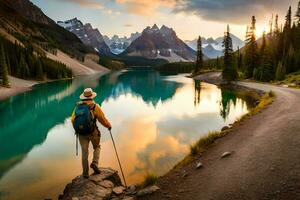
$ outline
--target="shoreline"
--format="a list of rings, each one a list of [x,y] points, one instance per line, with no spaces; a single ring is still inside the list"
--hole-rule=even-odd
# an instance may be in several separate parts
[[[17,96],[18,95],[32,90],[34,86],[41,84],[43,84],[58,81],[68,80],[72,80],[77,77],[84,76],[99,74],[101,76],[102,76],[110,71],[109,70],[105,71],[95,71],[95,73],[93,73],[85,75],[75,75],[71,78],[67,78],[51,80],[40,81],[34,80],[29,80],[21,79],[11,76],[9,76],[10,87],[4,87],[0,86],[0,102],[8,99],[11,97]]]
[[[300,91],[277,86],[270,84],[264,84],[253,82],[234,82],[234,86],[262,92],[269,97],[260,99],[260,103],[251,111],[243,116],[234,123],[217,133],[213,133],[204,138],[208,140],[199,142],[205,146],[194,155],[190,153],[182,160],[164,175],[159,177],[155,184],[162,189],[154,194],[141,199],[164,199],[166,198],[177,199],[261,199],[264,197],[271,197],[275,194],[282,199],[292,199],[284,197],[293,197],[300,190],[289,191],[288,186],[295,186],[295,182],[285,177],[289,177],[290,168],[296,165],[279,159],[286,159],[291,160],[295,156],[287,153],[290,152],[295,152],[298,147],[292,142],[299,136],[292,134],[300,128],[299,124],[290,126],[291,121],[295,120],[295,115],[299,115],[297,104],[298,103],[297,96],[300,96]],[[279,180],[286,182],[287,187],[281,185]],[[262,183],[267,187],[260,187]],[[197,80],[203,79],[196,76]],[[288,101],[290,106],[285,106]],[[285,151],[284,157],[280,156]],[[286,120],[282,122],[282,117]],[[210,83],[215,82],[210,80]]]

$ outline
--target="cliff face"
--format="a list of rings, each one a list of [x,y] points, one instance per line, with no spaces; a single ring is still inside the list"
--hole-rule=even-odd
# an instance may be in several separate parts
[[[111,54],[110,48],[108,46],[105,42],[103,37],[99,30],[97,28],[93,28],[91,24],[87,23],[88,24],[83,24],[81,21],[76,18],[65,21],[58,21],[57,24],[70,32],[74,33],[83,43],[91,47],[95,50],[101,55],[105,55],[110,56]]]

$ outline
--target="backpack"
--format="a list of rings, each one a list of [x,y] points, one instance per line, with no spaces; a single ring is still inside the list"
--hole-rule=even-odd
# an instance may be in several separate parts
[[[93,133],[95,129],[96,125],[96,119],[93,112],[95,110],[96,104],[93,105],[92,110],[89,105],[82,102],[81,102],[77,104],[77,105],[74,112],[75,114],[75,118],[73,124],[74,130],[75,128],[76,135],[88,135]]]

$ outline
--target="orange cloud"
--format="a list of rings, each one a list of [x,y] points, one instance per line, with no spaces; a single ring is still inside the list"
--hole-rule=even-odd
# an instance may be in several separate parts
[[[158,8],[165,7],[170,8],[174,6],[176,2],[175,0],[150,0],[152,1],[146,0],[116,0],[117,3],[125,5],[127,12],[134,14],[141,15],[152,15],[156,13]]]
[[[102,9],[104,8],[102,4],[100,3],[93,2],[89,0],[64,0],[62,1],[74,3],[86,8],[97,9]]]

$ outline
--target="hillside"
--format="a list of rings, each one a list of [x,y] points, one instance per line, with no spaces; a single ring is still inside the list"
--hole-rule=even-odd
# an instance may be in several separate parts
[[[52,51],[57,48],[72,56],[82,60],[86,53],[91,53],[95,50],[84,45],[74,34],[67,31],[59,26],[52,20],[48,17],[37,7],[28,0],[17,0],[13,1],[7,0],[0,0],[0,29],[10,35],[17,39],[22,43],[30,43],[38,49],[41,47],[45,50]]]

